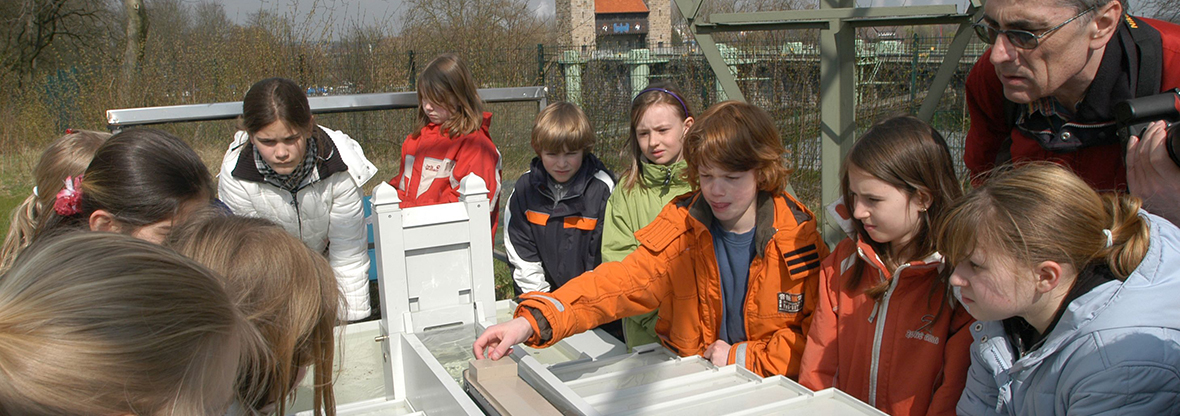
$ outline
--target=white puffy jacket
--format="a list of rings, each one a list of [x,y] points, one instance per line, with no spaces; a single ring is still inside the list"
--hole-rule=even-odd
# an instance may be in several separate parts
[[[363,211],[361,186],[376,174],[377,168],[366,159],[360,145],[344,133],[319,126],[319,130],[313,133],[317,140],[331,139],[328,154],[320,154],[319,181],[300,189],[296,195],[265,182],[255,166],[252,147],[248,146],[248,134],[242,130],[238,132],[224,157],[219,178],[219,198],[237,215],[266,218],[278,223],[316,252],[326,252],[347,304],[342,311],[341,319],[356,320],[370,316],[368,284],[369,263],[367,237]]]

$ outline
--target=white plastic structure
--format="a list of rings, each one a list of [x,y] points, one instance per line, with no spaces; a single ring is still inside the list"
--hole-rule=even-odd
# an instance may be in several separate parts
[[[636,348],[633,354],[596,359],[585,359],[545,366],[529,355],[516,352],[511,356],[515,364],[496,369],[499,378],[468,378],[466,388],[487,413],[505,416],[537,413],[535,400],[529,400],[528,395],[536,394],[556,412],[566,415],[628,415],[632,416],[705,414],[710,415],[810,415],[814,414],[852,416],[885,414],[833,388],[816,393],[782,376],[762,377],[738,366],[717,367],[699,356],[679,357],[656,343]],[[530,388],[534,391],[521,395],[518,388],[508,391],[494,387],[512,383]],[[489,363],[473,363],[472,367],[488,367]]]
[[[471,346],[482,328],[510,318],[515,305],[510,300],[495,301],[489,210],[486,185],[479,176],[471,175],[460,182],[460,202],[420,207],[402,208],[395,188],[381,183],[373,192],[373,224],[382,320],[341,326],[344,341],[336,360],[339,371],[334,383],[338,415],[447,415],[482,414],[456,382],[472,357]],[[542,351],[521,346],[516,350],[547,364],[607,357],[625,353],[625,344],[597,330],[574,336]],[[305,380],[292,408],[300,415],[310,415],[311,385]]]
[[[374,329],[371,321],[345,327],[346,338],[343,372],[336,384],[339,415],[479,415],[483,414],[464,393],[430,347],[421,338],[433,335],[475,331],[475,323],[495,319],[495,303],[488,193],[485,182],[474,174],[460,181],[460,202],[402,209],[396,189],[384,182],[374,189],[372,217],[382,318]],[[373,388],[372,383],[383,387],[383,397],[357,401],[340,400],[357,389]],[[380,342],[380,361],[373,360],[372,342],[349,334],[368,334],[368,339]],[[470,350],[469,341],[462,340],[449,347]],[[371,376],[379,365],[383,382],[375,383]],[[457,357],[460,366],[466,366],[467,357],[461,353]]]
[[[372,201],[375,250],[381,296],[382,322],[387,333],[420,332],[427,329],[459,324],[471,324],[495,319],[495,300],[492,258],[492,242],[488,193],[485,182],[477,175],[471,174],[460,181],[460,202],[402,209],[396,190],[386,182],[374,189]]]

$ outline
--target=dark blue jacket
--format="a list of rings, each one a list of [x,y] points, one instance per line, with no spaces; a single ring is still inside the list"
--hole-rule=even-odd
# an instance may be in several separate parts
[[[513,270],[514,289],[517,295],[531,291],[552,291],[580,274],[597,266],[601,261],[601,240],[606,203],[615,185],[614,176],[592,153],[586,153],[580,169],[566,185],[570,188],[560,200],[555,200],[548,186],[549,177],[539,158],[534,158],[530,169],[516,183],[507,203],[506,216],[505,248]]]

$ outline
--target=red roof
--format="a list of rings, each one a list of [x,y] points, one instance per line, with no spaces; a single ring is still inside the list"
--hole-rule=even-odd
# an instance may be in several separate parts
[[[595,0],[595,14],[634,13],[645,13],[650,11],[642,0]],[[667,1],[665,0],[656,0],[659,1]]]

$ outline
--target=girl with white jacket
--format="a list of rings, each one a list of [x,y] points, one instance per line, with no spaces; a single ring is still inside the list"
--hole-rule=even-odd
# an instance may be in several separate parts
[[[270,78],[254,83],[244,98],[241,126],[223,160],[218,188],[220,199],[237,215],[266,218],[276,222],[315,251],[326,255],[340,285],[346,304],[341,308],[343,320],[356,321],[367,317],[372,313],[369,304],[367,238],[363,214],[361,186],[374,176],[377,170],[365,157],[360,145],[344,133],[315,125],[304,90],[288,78]]]

